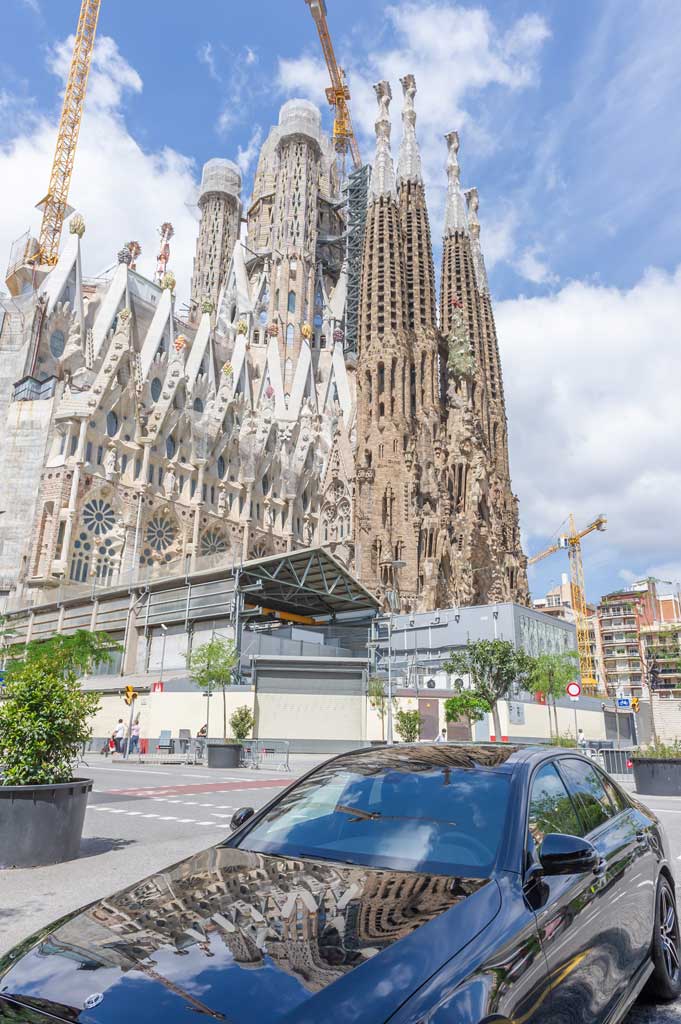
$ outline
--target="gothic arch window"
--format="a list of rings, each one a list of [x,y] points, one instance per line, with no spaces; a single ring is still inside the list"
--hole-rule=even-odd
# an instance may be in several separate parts
[[[227,539],[224,533],[220,530],[211,528],[205,531],[201,538],[200,547],[200,554],[205,556],[219,554],[226,552],[228,547]]]
[[[233,303],[231,307],[230,314],[230,320],[233,324],[235,322],[237,313],[237,309],[236,304]]]
[[[73,551],[70,568],[70,579],[76,582],[86,582],[88,576],[93,544],[90,536],[85,532],[81,532],[75,540],[73,544]]]
[[[204,405],[202,399],[197,397],[193,403],[193,410],[200,413],[204,412]]]
[[[223,479],[225,475],[226,470],[226,466],[225,461],[222,455],[218,457],[217,464],[217,474],[219,479]]]
[[[150,386],[150,390],[151,396],[154,402],[158,401],[160,397],[162,389],[162,384],[161,380],[157,377],[152,379]]]
[[[119,427],[119,422],[116,414],[112,409],[107,413],[106,422],[107,436],[114,437],[118,431]]]
[[[165,445],[167,458],[171,459],[175,453],[176,449],[175,441],[172,435],[168,435]]]
[[[286,342],[287,346],[289,345],[293,345],[294,339],[294,328],[292,324],[288,324],[286,332]],[[289,361],[287,359],[287,366]]]
[[[288,294],[288,298],[287,309],[289,313],[295,313],[296,307],[296,296],[295,291],[291,290]]]
[[[57,329],[52,332],[49,342],[50,351],[54,358],[57,359],[61,357],[65,349],[65,336],[63,331]]]

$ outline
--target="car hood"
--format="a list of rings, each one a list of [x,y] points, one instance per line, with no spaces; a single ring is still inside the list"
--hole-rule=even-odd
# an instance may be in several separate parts
[[[500,906],[499,888],[494,881],[381,870],[310,859],[288,859],[218,845],[57,923],[0,960],[0,995],[65,1020],[96,1024],[134,1020],[163,1020],[165,1024],[190,1020],[192,1012],[230,1024],[299,1024],[326,1021],[374,1024],[388,1017],[445,962],[492,920]]]

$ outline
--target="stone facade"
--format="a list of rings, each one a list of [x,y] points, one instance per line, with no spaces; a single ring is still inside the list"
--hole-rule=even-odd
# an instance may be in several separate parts
[[[83,276],[84,222],[76,213],[57,265],[51,272],[13,273],[0,329],[0,410],[6,431],[0,453],[0,471],[15,489],[1,519],[0,578],[25,588],[108,583],[163,572],[179,559],[194,569],[319,544],[329,548],[383,599],[399,586],[401,606],[420,609],[485,600],[526,600],[525,562],[519,547],[516,501],[510,490],[503,393],[494,321],[479,243],[476,192],[464,197],[459,183],[455,136],[450,136],[449,187],[439,327],[429,222],[415,131],[415,81],[404,78],[404,135],[396,177],[390,150],[389,85],[380,84],[376,153],[365,235],[359,356],[345,350],[345,219],[332,140],[322,132],[319,110],[306,100],[287,101],[261,149],[242,240],[240,171],[227,160],[208,161],[198,195],[201,217],[187,321],[175,309],[173,273],[151,282],[133,270],[130,247],[122,247],[114,270],[94,280]],[[406,562],[396,579],[394,561]]]
[[[497,336],[479,237],[477,191],[461,191],[457,133],[448,134],[448,190],[443,251],[439,329],[436,322],[434,271],[427,206],[415,133],[414,78],[404,77],[403,137],[396,178],[390,151],[390,87],[386,81],[375,87],[380,108],[376,126],[377,145],[364,247],[358,389],[356,568],[363,583],[379,595],[388,591],[395,607],[412,610],[501,601],[528,602],[526,562],[520,547],[517,501],[511,490],[507,445],[507,429]]]

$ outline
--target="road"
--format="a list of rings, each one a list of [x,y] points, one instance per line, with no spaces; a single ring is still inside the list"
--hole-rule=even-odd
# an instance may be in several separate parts
[[[242,806],[261,807],[300,773],[308,768],[316,759],[299,759],[292,774],[275,771],[217,771],[191,766],[141,766],[106,763],[94,759],[83,772],[95,780],[88,807],[79,861],[31,870],[0,871],[0,955],[33,932],[74,909],[115,892],[156,871],[220,841],[228,832],[233,811]],[[677,871],[681,876],[681,798],[649,798],[647,804],[661,816],[669,837]],[[665,1008],[638,1005],[627,1019],[626,1024],[681,1024],[681,1001]]]

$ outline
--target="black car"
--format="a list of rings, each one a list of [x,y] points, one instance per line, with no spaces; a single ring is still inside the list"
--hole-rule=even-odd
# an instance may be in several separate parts
[[[681,992],[675,889],[666,840],[657,818],[575,750],[440,744],[384,747],[344,754],[319,766],[254,815],[249,807],[235,813],[234,832],[226,841],[59,922],[0,960],[0,1022],[82,1021],[97,1024],[156,1021],[172,1024],[204,1017],[235,1024],[559,1024],[616,1024],[646,985],[652,997],[670,1001]]]

